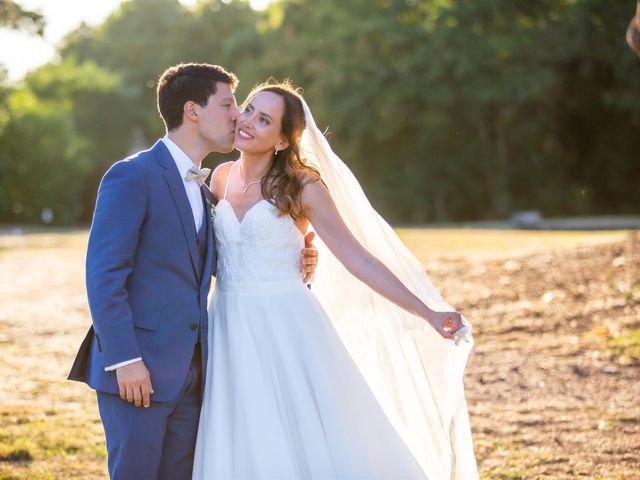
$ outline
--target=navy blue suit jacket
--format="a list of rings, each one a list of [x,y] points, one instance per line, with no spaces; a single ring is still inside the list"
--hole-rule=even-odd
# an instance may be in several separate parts
[[[140,356],[149,370],[154,391],[152,401],[168,401],[176,397],[183,383],[193,355],[195,344],[200,334],[202,350],[203,379],[206,375],[207,343],[207,297],[216,263],[216,254],[211,217],[206,208],[207,252],[204,268],[200,271],[193,214],[180,175],[173,159],[162,141],[158,141],[152,148],[114,164],[104,176],[99,189],[93,221],[90,232],[86,263],[86,285],[93,325],[82,344],[68,379],[85,382],[97,391],[119,394],[115,371],[106,372],[103,368]]]

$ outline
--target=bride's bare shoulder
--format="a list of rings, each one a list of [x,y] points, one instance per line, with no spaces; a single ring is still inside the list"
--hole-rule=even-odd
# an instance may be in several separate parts
[[[234,161],[229,161],[220,164],[214,169],[212,175],[213,177],[223,175],[229,172],[230,167],[236,162]]]
[[[221,164],[216,167],[211,174],[210,189],[214,196],[218,199],[222,197],[227,179],[231,168],[235,162],[233,161],[229,161]]]
[[[298,173],[301,184],[301,192],[300,196],[303,210],[306,210],[312,207],[316,208],[326,204],[328,198],[330,198],[326,185],[318,172],[314,170],[303,170]]]
[[[307,167],[299,169],[297,175],[303,189],[308,185],[311,185],[320,182],[322,182],[322,178],[317,170],[310,168]]]

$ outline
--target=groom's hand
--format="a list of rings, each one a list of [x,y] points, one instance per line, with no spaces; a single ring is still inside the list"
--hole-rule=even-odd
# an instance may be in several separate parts
[[[151,383],[149,371],[142,360],[117,368],[116,373],[119,390],[121,399],[134,403],[136,407],[144,406],[146,408],[150,406],[150,395],[154,393]]]
[[[305,237],[305,247],[302,251],[301,270],[304,275],[304,283],[308,283],[312,278],[317,266],[318,260],[318,250],[313,246],[312,242],[315,236],[315,232],[310,232]]]

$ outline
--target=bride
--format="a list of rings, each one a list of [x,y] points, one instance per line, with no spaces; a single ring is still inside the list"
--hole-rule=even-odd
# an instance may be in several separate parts
[[[472,343],[468,323],[441,298],[419,263],[371,207],[354,176],[332,150],[317,127],[303,98],[290,84],[261,84],[248,95],[236,124],[235,145],[241,153],[239,160],[220,165],[212,175],[211,190],[218,201],[214,215],[216,241],[220,243],[217,280],[210,307],[210,353],[194,463],[193,479],[457,479],[478,478],[461,378]],[[297,260],[308,228],[318,233],[321,259],[311,291],[302,283]]]

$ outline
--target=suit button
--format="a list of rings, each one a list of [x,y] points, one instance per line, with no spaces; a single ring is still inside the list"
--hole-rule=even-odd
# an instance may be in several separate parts
[[[191,323],[190,329],[193,331],[197,331],[198,329],[198,324],[194,324],[196,323],[192,324]]]
[[[196,244],[199,245],[199,239],[196,239]]]

